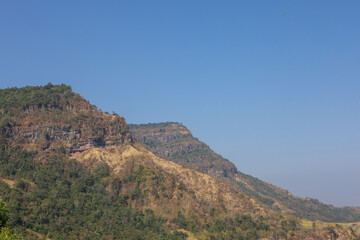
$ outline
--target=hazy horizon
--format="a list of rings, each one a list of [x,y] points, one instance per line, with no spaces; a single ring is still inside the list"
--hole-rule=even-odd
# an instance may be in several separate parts
[[[239,170],[288,190],[297,196],[316,198],[323,202],[337,206],[360,206],[360,190],[356,186],[359,181],[360,131],[360,80],[360,28],[359,1],[344,2],[323,0],[294,2],[284,1],[180,1],[111,1],[107,2],[83,1],[72,2],[26,1],[4,1],[0,3],[0,88],[64,83],[104,111],[114,111],[124,117],[128,123],[141,123],[173,121],[182,123],[200,140],[206,143],[216,152],[235,163]]]

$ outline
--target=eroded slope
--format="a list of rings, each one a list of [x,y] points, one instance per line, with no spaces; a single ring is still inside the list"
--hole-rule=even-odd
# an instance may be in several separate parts
[[[165,182],[163,196],[168,196],[163,198],[157,197],[155,193],[150,191],[145,198],[147,199],[142,206],[143,208],[148,207],[158,211],[163,211],[167,206],[168,216],[176,216],[176,211],[179,210],[186,212],[190,210],[195,212],[202,208],[203,215],[210,216],[212,209],[220,209],[232,216],[246,214],[267,217],[269,213],[259,203],[238,191],[232,189],[225,184],[208,175],[186,168],[174,163],[160,158],[150,152],[138,144],[128,144],[120,146],[113,146],[102,148],[93,148],[87,151],[74,155],[73,158],[90,168],[94,168],[98,163],[104,163],[109,166],[112,171],[123,178],[129,175],[140,166],[148,168],[154,173],[154,178],[157,178],[156,173],[161,174]],[[157,186],[142,186],[151,188]]]

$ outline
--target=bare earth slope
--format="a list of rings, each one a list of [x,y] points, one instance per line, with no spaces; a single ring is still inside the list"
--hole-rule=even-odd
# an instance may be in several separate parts
[[[311,220],[315,220],[339,222],[352,222],[360,220],[360,208],[350,207],[339,208],[324,204],[314,199],[306,199],[297,197],[285,190],[238,171],[234,164],[215,153],[205,144],[194,138],[188,129],[180,123],[166,123],[133,125],[133,124],[128,125],[134,139],[145,146],[149,150],[155,154],[166,159],[202,172],[206,173],[219,179],[237,189],[258,199],[271,208],[282,212]]]
[[[94,148],[75,155],[71,157],[92,169],[99,163],[104,163],[109,166],[112,172],[119,176],[123,177],[131,173],[132,169],[137,168],[141,165],[156,172],[161,172],[165,178],[175,182],[175,186],[169,187],[175,189],[168,198],[161,198],[155,199],[155,195],[149,192],[148,199],[141,207],[146,208],[153,208],[157,211],[167,209],[169,216],[176,216],[177,209],[173,207],[174,205],[185,211],[208,208],[203,213],[209,216],[212,208],[225,209],[232,216],[248,214],[266,217],[270,214],[256,201],[238,191],[232,189],[227,185],[210,176],[181,166],[172,162],[160,158],[150,152],[140,145],[136,144],[128,144],[120,146],[113,146],[102,148]]]

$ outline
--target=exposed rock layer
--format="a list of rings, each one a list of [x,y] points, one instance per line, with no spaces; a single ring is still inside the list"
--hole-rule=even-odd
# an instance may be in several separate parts
[[[56,86],[48,85],[44,87],[29,87],[18,89],[17,88],[1,90],[2,96],[9,96],[1,98],[0,103],[0,117],[1,122],[0,127],[1,137],[0,142],[5,141],[15,145],[21,145],[23,148],[41,151],[48,149],[61,147],[71,153],[82,151],[95,147],[115,145],[122,142],[131,141],[131,135],[123,118],[115,114],[111,115],[102,113],[79,95],[72,92],[70,87],[64,85]]]

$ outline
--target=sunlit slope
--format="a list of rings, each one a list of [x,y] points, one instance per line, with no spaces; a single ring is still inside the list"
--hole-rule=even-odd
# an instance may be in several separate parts
[[[236,219],[246,219],[248,215],[255,225],[259,224],[255,232],[249,232],[246,228],[252,226],[240,227],[240,232],[247,232],[245,239],[326,239],[356,239],[356,233],[348,226],[334,226],[324,223],[315,228],[302,224],[302,220],[286,216],[282,216],[264,206],[254,199],[230,187],[226,184],[210,176],[160,158],[147,150],[138,143],[120,145],[101,148],[93,148],[77,154],[72,157],[89,169],[95,169],[102,164],[109,166],[110,171],[122,179],[121,196],[128,196],[128,201],[132,207],[143,210],[151,209],[162,218],[170,222],[178,223],[179,216],[183,216],[186,220],[183,224],[193,239],[208,239],[210,232],[215,230],[211,225],[219,227],[220,235],[212,235],[219,237],[224,237],[228,231],[229,236],[236,236],[228,230],[226,230],[226,221],[230,228],[236,229]]]
[[[231,189],[229,186],[210,176],[184,167],[169,161],[160,158],[150,152],[139,144],[126,144],[128,145],[106,147],[102,148],[94,148],[75,155],[72,157],[91,169],[100,163],[104,163],[109,166],[112,172],[123,178],[140,168],[149,170],[144,172],[143,181],[154,179],[154,183],[162,181],[158,179],[162,177],[164,186],[148,184],[142,185],[143,188],[149,188],[149,191],[146,195],[144,202],[140,203],[135,202],[134,204],[142,208],[150,208],[169,216],[176,216],[178,210],[186,212],[191,211],[207,218],[211,215],[212,209],[218,209],[218,211],[223,211],[232,216],[248,214],[266,217],[269,213],[257,201],[245,195],[239,191]],[[133,188],[129,187],[123,189],[128,193]],[[155,191],[150,189],[151,187],[158,188]]]
[[[184,126],[178,123],[168,122],[170,123],[159,123],[135,125],[133,124],[128,125],[134,139],[142,144],[149,150],[155,154],[166,159],[182,165],[208,174],[217,178],[231,186],[239,190],[256,198],[264,204],[271,208],[282,212],[311,220],[317,220],[339,222],[354,222],[360,220],[360,208],[348,207],[339,208],[324,204],[315,199],[301,198],[295,196],[285,190],[238,171],[235,165],[214,152],[205,144],[192,136],[191,132]]]

